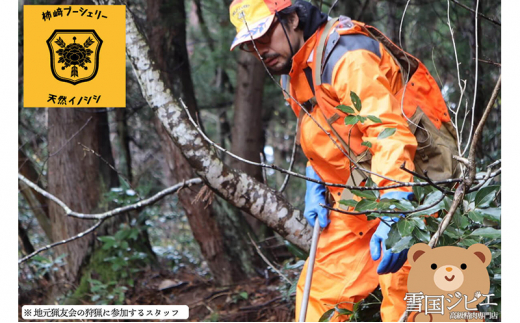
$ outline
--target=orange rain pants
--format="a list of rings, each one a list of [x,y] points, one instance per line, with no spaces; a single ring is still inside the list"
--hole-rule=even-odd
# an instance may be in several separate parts
[[[360,27],[360,23],[354,21],[354,27],[347,22],[335,30],[342,35],[352,34],[346,52],[340,56],[330,55],[329,63],[333,68],[328,71],[325,63],[324,75],[329,74],[329,79],[315,87],[318,104],[310,113],[320,126],[307,115],[300,119],[300,138],[301,146],[311,165],[324,182],[346,183],[350,175],[350,162],[321,128],[325,129],[334,138],[326,119],[336,112],[341,116],[334,123],[341,135],[351,134],[351,148],[359,155],[366,147],[360,143],[368,140],[372,145],[372,171],[403,182],[413,182],[412,176],[398,167],[405,162],[407,169],[414,169],[413,161],[417,145],[417,141],[409,129],[401,111],[400,102],[402,87],[400,70],[391,56],[381,44],[372,42]],[[379,223],[379,219],[368,221],[365,215],[355,216],[329,212],[330,224],[321,233],[317,251],[306,321],[317,321],[328,310],[340,302],[339,308],[352,309],[354,303],[366,298],[377,286],[381,286],[383,297],[381,308],[382,321],[397,321],[406,309],[407,276],[410,269],[408,262],[395,274],[378,275],[376,270],[381,260],[373,261],[369,250],[370,240]],[[417,106],[425,107],[427,111],[435,114],[431,119],[437,122],[449,122],[447,110],[438,86],[421,63],[412,81],[407,85],[407,96],[404,102],[404,111],[411,115]],[[318,40],[323,30],[322,26],[302,47],[294,56],[292,68],[288,78],[282,78],[282,84],[297,101],[304,102],[313,96],[304,71],[308,67],[314,69]],[[345,115],[334,108],[341,104],[353,107],[350,97],[351,90],[360,97],[363,106],[360,114],[377,116],[382,122],[377,124],[369,122],[346,127],[343,121]],[[307,267],[306,262],[297,285],[296,308],[296,322],[299,314]],[[396,133],[383,140],[377,140],[378,135],[386,128],[396,128]],[[342,188],[329,187],[337,209]],[[373,176],[373,180],[380,186],[392,185],[392,181]],[[286,97],[296,115],[300,114],[300,106]],[[396,191],[410,191],[410,187],[401,187],[381,192]],[[345,316],[332,320],[345,320]],[[335,63],[330,63],[332,59],[336,59]]]
[[[321,232],[315,262],[312,281],[312,286],[307,311],[306,321],[317,322],[323,314],[337,304],[342,303],[337,307],[352,310],[353,304],[364,299],[380,285],[383,296],[381,308],[381,317],[384,322],[397,322],[406,308],[406,304],[404,300],[407,289],[407,279],[410,268],[408,261],[396,274],[378,275],[376,270],[381,260],[373,261],[370,254],[369,246],[370,240],[380,220],[368,221],[370,228],[366,234],[353,231],[350,222],[365,221],[351,217],[347,217],[337,212],[331,212],[329,216],[331,223]],[[296,304],[296,321],[298,321],[308,263],[306,262],[297,285]],[[348,316],[335,317],[330,321],[344,321]],[[353,224],[354,228],[359,224]]]

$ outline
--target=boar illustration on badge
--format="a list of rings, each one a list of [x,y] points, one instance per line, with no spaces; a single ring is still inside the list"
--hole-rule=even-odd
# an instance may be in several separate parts
[[[55,30],[47,41],[50,52],[50,62],[51,70],[55,78],[60,81],[70,83],[74,85],[94,79],[98,71],[99,65],[99,54],[102,43],[103,42],[95,30]]]

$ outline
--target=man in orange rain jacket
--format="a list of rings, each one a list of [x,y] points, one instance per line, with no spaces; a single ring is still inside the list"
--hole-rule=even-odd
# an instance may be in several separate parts
[[[410,118],[415,114],[418,106],[430,106],[424,112],[437,126],[450,120],[446,107],[437,85],[421,63],[414,67],[413,77],[408,84],[401,112],[401,101],[404,82],[400,66],[382,44],[371,37],[363,24],[342,16],[324,36],[324,30],[329,18],[308,2],[285,0],[234,0],[230,7],[230,19],[238,31],[230,50],[237,46],[262,59],[270,72],[282,76],[282,83],[292,97],[286,96],[300,123],[298,134],[302,149],[308,158],[307,176],[331,183],[347,183],[351,174],[350,161],[341,150],[336,136],[347,138],[350,133],[349,148],[359,156],[370,146],[371,160],[371,171],[386,177],[370,176],[379,187],[394,184],[390,179],[405,182],[413,181],[412,176],[399,168],[403,163],[412,171],[418,142],[407,125],[403,112]],[[353,304],[365,298],[380,284],[383,296],[381,314],[383,321],[397,321],[407,308],[404,299],[407,290],[407,278],[410,267],[406,261],[407,250],[393,254],[384,247],[390,228],[399,218],[388,218],[385,225],[380,219],[368,221],[365,215],[354,216],[342,214],[319,206],[325,203],[325,186],[308,181],[304,216],[313,226],[317,217],[323,229],[319,240],[306,320],[316,321],[335,304],[341,303],[338,307],[352,310]],[[342,119],[347,115],[335,108],[341,104],[353,107],[350,92],[357,93],[362,103],[361,115],[375,116],[381,123],[370,120],[347,127]],[[384,190],[382,197],[397,198],[410,198],[410,186]],[[296,302],[297,322],[307,268],[305,264],[298,283]],[[343,189],[329,186],[328,190],[333,199],[333,206],[338,208]],[[386,128],[395,129],[395,133],[387,138],[378,140],[378,135]],[[323,54],[319,54],[318,45],[323,36],[328,39]],[[322,75],[311,77],[317,64],[322,64]],[[292,98],[307,107],[310,116],[306,115]],[[334,319],[345,320],[346,315]],[[334,143],[326,132],[334,138]]]

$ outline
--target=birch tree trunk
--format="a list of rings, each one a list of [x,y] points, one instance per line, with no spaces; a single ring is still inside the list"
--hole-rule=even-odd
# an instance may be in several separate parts
[[[288,240],[305,250],[309,248],[311,233],[311,228],[307,224],[300,211],[296,209],[279,193],[259,182],[250,176],[229,167],[222,162],[194,126],[190,122],[180,103],[167,86],[164,79],[165,75],[154,63],[150,55],[150,48],[143,34],[137,27],[132,13],[127,9],[126,22],[126,38],[127,53],[141,88],[143,96],[159,118],[177,147],[179,147],[183,155],[193,169],[215,193],[242,210],[247,212],[268,225]],[[121,2],[100,0],[100,4],[113,4]]]

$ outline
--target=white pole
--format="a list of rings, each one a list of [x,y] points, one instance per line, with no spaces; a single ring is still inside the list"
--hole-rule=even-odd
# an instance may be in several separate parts
[[[305,322],[306,317],[312,278],[316,252],[320,231],[320,226],[317,218],[314,225],[313,233],[310,252],[309,256],[309,260],[308,264],[304,290],[300,312],[299,317],[299,322]]]

